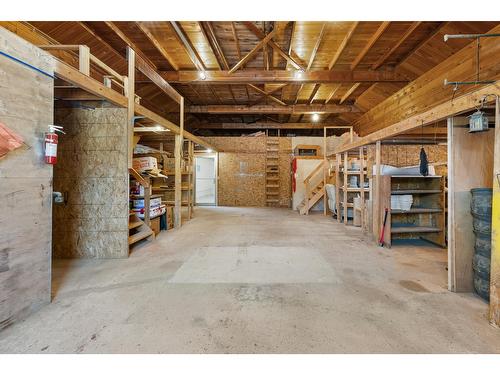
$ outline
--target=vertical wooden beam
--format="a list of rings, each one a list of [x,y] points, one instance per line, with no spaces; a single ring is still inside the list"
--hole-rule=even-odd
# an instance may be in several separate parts
[[[180,129],[180,133],[175,136],[175,145],[174,149],[175,165],[175,181],[174,204],[174,228],[180,228],[181,224],[182,198],[182,180],[181,161],[183,154],[183,142],[184,120],[184,99],[182,96],[180,103],[180,123],[179,125]]]
[[[448,208],[447,212],[448,218],[448,228],[447,226],[448,234],[448,290],[453,292],[456,291],[455,260],[455,219],[454,212],[455,202],[454,161],[453,163],[454,158],[453,151],[454,153],[453,134],[453,117],[449,117],[447,120],[447,156],[448,188]]]
[[[329,165],[327,165],[327,160],[328,162],[327,156],[326,143],[326,137],[327,133],[326,128],[324,128],[323,141],[323,164],[324,162],[323,171],[323,184],[324,194],[323,199],[324,211],[324,215],[326,216],[328,212],[328,200],[326,188],[327,180],[327,173],[329,173]]]
[[[335,157],[336,161],[335,180],[335,188],[336,200],[335,204],[336,204],[337,217],[337,221],[340,223],[341,218],[340,207],[340,193],[339,195],[340,189],[340,185],[339,187],[340,181],[340,176],[341,158],[341,154],[336,154]]]
[[[344,162],[343,187],[344,185],[343,194],[344,218],[344,224],[347,225],[348,223],[348,206],[347,208],[348,202],[348,173],[347,175],[348,167],[348,152],[344,152]]]
[[[361,226],[363,230],[364,228],[364,216],[365,206],[364,202],[365,200],[364,179],[365,156],[364,153],[364,146],[359,147],[360,169],[360,173],[359,182],[360,188],[361,204],[360,209],[361,207],[360,213],[361,211]]]
[[[378,236],[380,232],[380,183],[381,161],[381,142],[380,140],[376,142],[375,155],[376,173],[374,177],[372,177],[372,181],[375,180],[374,189],[374,198],[372,203],[373,209],[372,215],[373,217],[373,234],[376,241]]]
[[[492,231],[491,254],[490,285],[490,306],[489,315],[491,324],[500,328],[500,100],[498,95],[496,99],[495,122],[495,133],[493,179],[492,219]]]
[[[148,226],[150,226],[150,208],[151,188],[151,178],[146,176],[147,186],[144,186],[144,223]]]
[[[135,110],[134,112],[135,104],[135,54],[134,50],[127,46],[128,77],[125,83],[127,99],[128,99],[127,106],[128,134],[127,138],[128,146],[128,168],[132,168],[132,164],[134,141],[133,143],[134,133],[134,120]]]
[[[187,193],[188,211],[188,219],[189,221],[192,217],[193,202],[192,189],[192,184],[194,188],[193,173],[193,146],[194,146],[192,141],[188,141],[188,156],[187,160],[188,170],[188,189]]]
[[[84,74],[88,76],[90,76],[90,50],[88,46],[84,45],[79,45],[79,71]]]

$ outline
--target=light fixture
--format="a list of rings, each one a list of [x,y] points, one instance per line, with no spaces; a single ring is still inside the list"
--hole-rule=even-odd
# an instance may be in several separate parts
[[[312,121],[316,122],[319,121],[319,114],[317,113],[313,113],[312,117]]]
[[[214,151],[211,149],[207,149],[206,151],[207,153],[211,153]]]
[[[303,78],[303,70],[299,69],[301,70],[297,70],[294,75],[295,77],[295,79],[299,80]]]
[[[156,125],[155,128],[157,131],[162,131],[165,129],[160,125]]]
[[[206,75],[204,71],[199,71],[199,77],[201,80],[205,80],[206,79]]]

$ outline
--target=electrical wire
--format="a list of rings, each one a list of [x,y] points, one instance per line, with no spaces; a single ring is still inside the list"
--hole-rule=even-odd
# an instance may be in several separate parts
[[[20,64],[29,68],[46,76],[50,78],[54,79],[56,78],[54,75],[47,72],[28,63],[9,54],[5,52],[1,51],[0,50],[0,55],[2,55]]]

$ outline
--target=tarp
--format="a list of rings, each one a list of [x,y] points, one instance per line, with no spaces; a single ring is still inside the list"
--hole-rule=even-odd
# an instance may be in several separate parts
[[[22,146],[24,141],[21,137],[8,128],[4,124],[0,123],[0,157],[2,157],[11,151]]]

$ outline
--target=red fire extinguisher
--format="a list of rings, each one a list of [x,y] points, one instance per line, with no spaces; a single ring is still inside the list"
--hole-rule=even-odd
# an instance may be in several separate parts
[[[59,132],[65,134],[62,126],[48,125],[49,131],[45,135],[45,163],[53,165],[57,163],[57,154],[58,134],[55,132]]]

